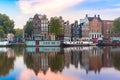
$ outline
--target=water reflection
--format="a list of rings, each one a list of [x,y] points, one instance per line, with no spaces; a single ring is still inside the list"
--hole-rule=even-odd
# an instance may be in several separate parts
[[[120,70],[120,47],[116,47],[114,46],[110,51],[112,55],[111,54],[112,57],[113,65],[116,69]]]
[[[33,69],[36,74],[37,75],[39,71],[39,70],[43,71],[44,74],[46,74],[46,72],[48,69],[50,67],[52,71],[56,72],[61,70],[61,68],[63,64],[63,55],[61,55],[60,51],[60,47],[38,47],[40,48],[36,47],[32,48],[34,47],[29,47],[27,48],[26,49],[26,53],[24,53],[24,61],[28,68]]]
[[[89,80],[87,79],[94,80],[100,80],[102,79],[107,80],[111,80],[115,79],[116,80],[120,80],[119,73],[120,75],[120,47],[116,46],[104,47],[100,47],[92,46],[90,47],[70,47],[66,48],[54,47],[35,47],[17,48],[0,48],[0,80],[6,80],[10,78],[11,80],[24,80],[22,79],[29,80],[55,80],[59,78],[61,80]],[[14,78],[11,79],[11,76],[9,75],[14,75]],[[114,75],[116,76],[111,76]],[[2,75],[2,79],[1,77]]]
[[[14,69],[14,63],[15,57],[14,50],[11,48],[1,47],[0,50],[0,75],[2,76],[6,76],[10,71],[10,70]]]
[[[39,71],[42,71],[45,75],[49,68],[50,68],[51,71],[56,73],[58,72],[62,72],[65,67],[69,68],[71,66],[69,65],[74,65],[75,68],[78,68],[80,65],[80,68],[84,69],[86,72],[87,75],[90,71],[94,71],[94,73],[100,73],[101,68],[104,67],[112,67],[114,63],[114,66],[118,66],[119,65],[115,65],[119,63],[118,60],[119,62],[120,57],[118,57],[118,54],[116,59],[116,55],[114,53],[118,52],[119,54],[119,51],[116,51],[120,49],[120,48],[116,49],[118,48],[110,47],[99,47],[93,46],[89,47],[72,47],[64,48],[60,50],[61,49],[43,49],[39,48],[39,51],[37,48],[31,49],[27,48],[25,53],[24,54],[24,61],[28,68],[33,69],[36,75],[37,75]],[[49,51],[44,51],[46,50],[51,50]],[[120,69],[117,67],[116,67],[116,68]],[[50,51],[53,50],[55,51]]]

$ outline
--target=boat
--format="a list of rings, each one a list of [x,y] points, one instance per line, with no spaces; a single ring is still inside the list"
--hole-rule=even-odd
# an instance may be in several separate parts
[[[63,45],[66,46],[91,46],[96,45],[91,41],[64,41]]]
[[[0,47],[8,47],[12,45],[8,42],[10,41],[5,40],[1,40],[3,41],[0,41]]]

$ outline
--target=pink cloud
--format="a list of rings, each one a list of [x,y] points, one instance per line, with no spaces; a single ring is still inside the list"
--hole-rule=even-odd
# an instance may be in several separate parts
[[[59,12],[60,12],[66,9],[76,5],[77,4],[85,0],[63,0],[65,1],[57,0],[20,0],[18,3],[19,6],[21,10],[24,14],[42,13],[49,15]]]
[[[27,69],[23,71],[20,75],[18,79],[19,80],[83,80],[81,79],[77,79],[76,77],[70,76],[64,74],[64,75],[60,73],[54,73],[49,70],[48,70],[46,74],[44,74],[41,72],[39,72],[37,76],[35,74],[32,70],[28,69]]]

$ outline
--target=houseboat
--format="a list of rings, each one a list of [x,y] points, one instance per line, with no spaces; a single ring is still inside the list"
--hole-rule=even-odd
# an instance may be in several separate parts
[[[94,45],[92,41],[64,41],[63,45],[66,46],[90,46],[95,45],[95,43]]]
[[[25,42],[26,46],[29,46],[33,47],[31,46],[35,47],[39,46],[40,47],[48,47],[55,46],[53,47],[61,46],[61,41],[46,41],[36,40],[37,41],[32,40],[34,41],[30,40],[32,41],[27,41]]]
[[[97,46],[120,46],[120,41],[118,40],[112,40],[114,41],[110,40],[102,40],[104,41],[99,40],[97,44]]]

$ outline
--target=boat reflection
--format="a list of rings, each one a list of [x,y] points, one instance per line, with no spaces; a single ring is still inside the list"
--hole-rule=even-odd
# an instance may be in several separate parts
[[[50,68],[51,71],[56,73],[57,72],[62,72],[66,66],[69,70],[69,67],[73,64],[76,69],[80,68],[85,70],[87,74],[92,71],[94,71],[94,73],[100,73],[101,68],[106,67],[112,67],[113,65],[113,59],[111,55],[115,55],[110,51],[114,48],[108,47],[100,47],[92,46],[90,47],[72,47],[57,49],[53,51],[47,51],[47,50],[51,50],[50,46],[49,49],[47,46],[47,49],[45,47],[42,51],[39,47],[39,53],[38,51],[35,47],[35,49],[31,48],[32,49],[27,48],[25,53],[24,54],[24,61],[28,68],[33,69],[36,74],[36,76],[39,72],[39,71],[44,73],[45,75],[49,68]],[[60,51],[55,51],[58,50]],[[29,50],[31,51],[28,51]],[[46,51],[43,51],[44,50]]]
[[[43,51],[43,53],[56,52],[60,52],[60,47],[27,47],[26,50],[27,53],[42,53]]]
[[[15,54],[13,49],[12,48],[4,47],[0,47],[0,54],[2,55],[7,55],[8,59],[9,58],[15,57]],[[3,54],[3,53],[4,53],[5,54]]]

